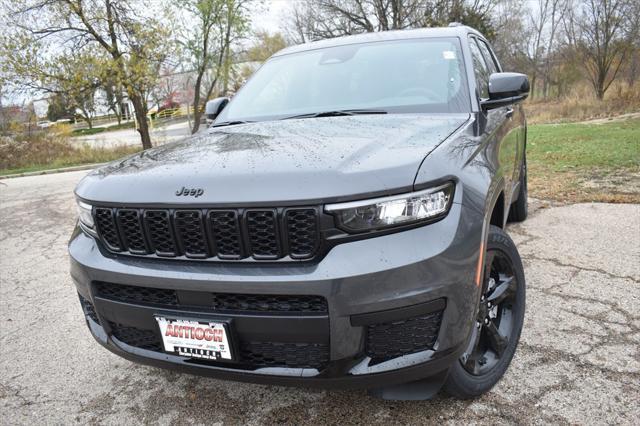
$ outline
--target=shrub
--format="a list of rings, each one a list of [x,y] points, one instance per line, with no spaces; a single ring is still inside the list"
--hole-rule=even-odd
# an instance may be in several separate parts
[[[97,163],[113,160],[138,151],[140,148],[123,146],[110,149],[102,148],[92,148],[86,145],[76,147],[70,144],[66,135],[68,129],[63,128],[45,132],[35,132],[28,135],[0,136],[0,173],[4,174],[30,170],[71,166],[80,164]]]
[[[624,82],[618,81],[613,84],[607,92],[604,100],[600,101],[595,98],[592,87],[585,84],[576,87],[566,96],[555,99],[536,99],[525,103],[528,122],[532,124],[539,123],[553,123],[583,121],[591,119],[610,117],[627,113],[640,112],[640,82],[636,82],[632,87]]]

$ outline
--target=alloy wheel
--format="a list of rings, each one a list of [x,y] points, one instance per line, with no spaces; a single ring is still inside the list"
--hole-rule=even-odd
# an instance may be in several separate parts
[[[500,250],[487,250],[485,261],[485,277],[478,312],[469,344],[460,361],[467,372],[475,376],[480,376],[488,373],[497,365],[508,346],[514,330],[514,311],[518,284],[512,263],[508,256]]]

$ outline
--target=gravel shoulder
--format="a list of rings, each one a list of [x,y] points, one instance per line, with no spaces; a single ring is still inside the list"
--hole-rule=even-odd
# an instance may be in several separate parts
[[[0,180],[0,348],[0,408],[3,413],[0,424],[68,424],[72,423],[139,424],[261,424],[284,423],[382,424],[465,423],[501,424],[526,423],[637,424],[640,408],[640,204],[579,204],[559,206],[533,201],[533,212],[526,222],[508,228],[522,255],[526,271],[528,298],[524,332],[516,356],[504,379],[488,394],[474,401],[459,401],[441,396],[430,402],[390,402],[374,399],[365,392],[321,391],[235,383],[174,373],[130,363],[110,353],[95,343],[86,328],[68,270],[66,245],[76,217],[72,189],[86,171]]]

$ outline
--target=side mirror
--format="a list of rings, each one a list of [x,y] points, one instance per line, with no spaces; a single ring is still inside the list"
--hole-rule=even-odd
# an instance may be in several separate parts
[[[205,114],[207,119],[213,121],[220,113],[229,102],[229,98],[225,97],[220,97],[206,102],[205,109]]]
[[[530,87],[528,78],[525,74],[507,72],[501,73],[494,73],[490,75],[489,82],[489,99],[481,102],[481,106],[483,110],[488,110],[501,107],[518,102],[522,101],[528,97]]]

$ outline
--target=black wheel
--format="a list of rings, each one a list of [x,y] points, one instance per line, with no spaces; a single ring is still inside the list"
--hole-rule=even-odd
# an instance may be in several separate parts
[[[528,199],[527,174],[526,153],[522,165],[522,169],[520,175],[520,182],[518,196],[517,200],[511,204],[508,217],[508,222],[522,222],[527,218],[528,212]]]
[[[465,353],[451,368],[443,390],[456,397],[464,399],[476,397],[490,390],[505,373],[514,355],[520,336],[523,324],[525,307],[525,281],[522,263],[514,243],[502,229],[492,225],[488,237],[485,259],[484,280],[480,298],[478,312]]]

